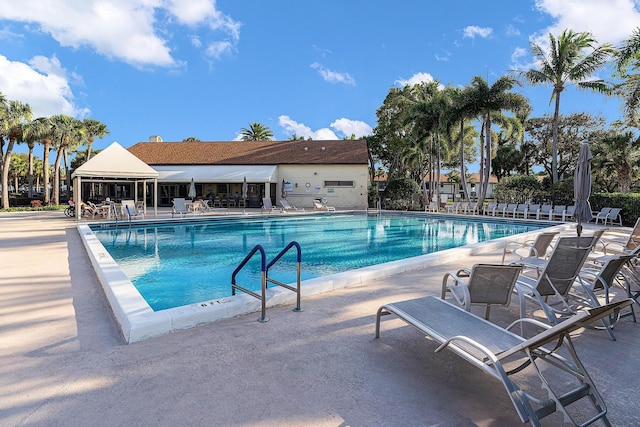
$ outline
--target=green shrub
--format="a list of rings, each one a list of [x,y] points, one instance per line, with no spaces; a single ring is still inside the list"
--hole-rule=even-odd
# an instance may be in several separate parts
[[[384,209],[389,209],[402,210],[406,209],[413,210],[420,209],[420,187],[415,181],[409,178],[403,178],[390,181],[382,194],[382,205]]]
[[[494,188],[494,194],[497,201],[505,203],[526,203],[537,197],[542,187],[535,176],[519,175],[512,176],[503,178]]]

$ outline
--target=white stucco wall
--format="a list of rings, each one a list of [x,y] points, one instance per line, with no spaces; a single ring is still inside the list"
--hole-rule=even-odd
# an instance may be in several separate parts
[[[313,208],[313,199],[327,198],[327,205],[342,209],[367,209],[368,165],[278,165],[278,180],[276,200],[280,201],[282,181],[289,182],[292,189],[286,196],[289,203],[299,208]],[[353,181],[353,187],[345,187],[325,186],[325,181]]]

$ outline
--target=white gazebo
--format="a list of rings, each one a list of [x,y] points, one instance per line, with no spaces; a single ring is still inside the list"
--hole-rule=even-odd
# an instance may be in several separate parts
[[[154,186],[153,195],[154,217],[157,217],[157,207],[158,179],[159,173],[119,144],[116,141],[74,171],[72,175],[73,183],[73,195],[76,202],[76,218],[79,219],[81,214],[81,188],[82,180],[93,182],[102,182],[108,179],[111,183],[113,180],[140,182],[146,182],[153,179]],[[146,200],[146,185],[143,185],[143,200]],[[137,190],[139,186],[135,185],[135,198],[137,201]]]

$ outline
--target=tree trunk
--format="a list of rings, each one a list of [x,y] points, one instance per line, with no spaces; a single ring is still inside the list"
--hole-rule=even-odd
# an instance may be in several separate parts
[[[9,195],[8,186],[9,180],[8,178],[10,162],[13,147],[15,143],[15,139],[10,139],[3,157],[2,166],[2,176],[1,180],[2,190],[2,206],[5,210],[9,208]]]
[[[33,198],[33,146],[31,145],[29,146],[28,161],[28,194],[29,198]]]
[[[555,106],[554,113],[553,125],[552,148],[552,184],[557,183],[559,179],[558,172],[558,138],[559,116],[560,92],[556,92]]]
[[[464,199],[471,202],[467,189],[466,176],[465,172],[464,151],[464,119],[462,119],[460,123],[460,147],[459,151],[460,161],[460,169],[461,185],[463,189]]]
[[[60,166],[63,150],[61,147],[57,152],[56,157],[54,164],[53,179],[53,200],[55,205],[60,205]]]
[[[51,200],[50,196],[49,185],[49,152],[51,144],[50,138],[43,141],[44,148],[43,155],[43,168],[44,202],[45,205],[49,205]]]

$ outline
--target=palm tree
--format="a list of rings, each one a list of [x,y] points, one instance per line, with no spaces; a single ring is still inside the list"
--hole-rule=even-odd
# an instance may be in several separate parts
[[[89,161],[91,157],[92,145],[95,139],[95,137],[102,138],[110,133],[106,126],[106,125],[95,119],[86,118],[82,121],[82,125],[86,133],[87,137],[87,152],[86,161]]]
[[[242,128],[240,133],[242,141],[271,141],[273,137],[273,132],[266,126],[258,122],[254,122],[249,125],[249,129],[245,128]]]
[[[44,202],[47,206],[50,202],[49,179],[49,154],[53,141],[53,123],[51,119],[47,117],[40,117],[29,123],[30,130],[29,134],[33,136],[36,141],[40,141],[43,146],[43,158],[42,162],[43,166],[43,172]]]
[[[638,118],[636,117],[638,108],[640,105],[640,74],[637,72],[640,67],[640,28],[636,28],[631,37],[623,42],[621,47],[615,52],[617,69],[623,81],[617,88],[616,93],[624,99],[624,110],[630,121],[634,126],[637,125]]]
[[[532,43],[531,50],[534,57],[539,64],[539,68],[516,72],[520,76],[532,85],[549,84],[553,86],[550,103],[555,99],[552,151],[552,183],[556,183],[558,179],[557,159],[558,155],[558,118],[560,106],[560,96],[568,84],[574,84],[581,89],[589,89],[599,92],[605,93],[609,91],[609,87],[604,80],[586,80],[592,77],[595,72],[603,66],[614,52],[613,48],[609,43],[597,46],[597,42],[589,32],[575,32],[565,29],[557,39],[549,33],[549,47],[548,51],[538,44]],[[589,48],[591,52],[584,52]]]
[[[65,115],[56,115],[51,118],[53,126],[53,144],[57,151],[56,158],[54,164],[54,181],[53,186],[54,192],[53,194],[54,202],[57,206],[60,202],[60,165],[62,158],[66,158],[68,147],[75,149],[85,137],[85,132],[81,121]]]
[[[632,184],[634,176],[634,167],[640,158],[640,138],[636,137],[632,131],[628,130],[623,132],[617,129],[610,132],[593,146],[593,160],[596,179],[601,182],[600,176],[606,176],[610,177],[611,184],[615,184],[617,192],[626,193],[631,191]]]
[[[465,89],[466,102],[468,106],[467,112],[479,115],[482,124],[481,128],[484,139],[481,145],[480,156],[480,177],[478,195],[478,206],[482,205],[485,199],[491,170],[491,160],[493,155],[492,134],[492,118],[496,112],[507,111],[516,112],[529,102],[524,96],[510,91],[519,83],[513,77],[507,76],[500,77],[490,86],[482,76],[474,76],[471,85]]]
[[[2,153],[2,179],[1,183],[2,189],[2,204],[3,208],[9,208],[9,194],[8,190],[9,174],[9,169],[13,148],[17,140],[22,141],[26,135],[24,123],[31,120],[32,111],[30,106],[19,101],[10,100],[5,104],[1,105],[2,110],[0,113],[0,138],[4,140],[5,137],[8,141],[5,153]]]

